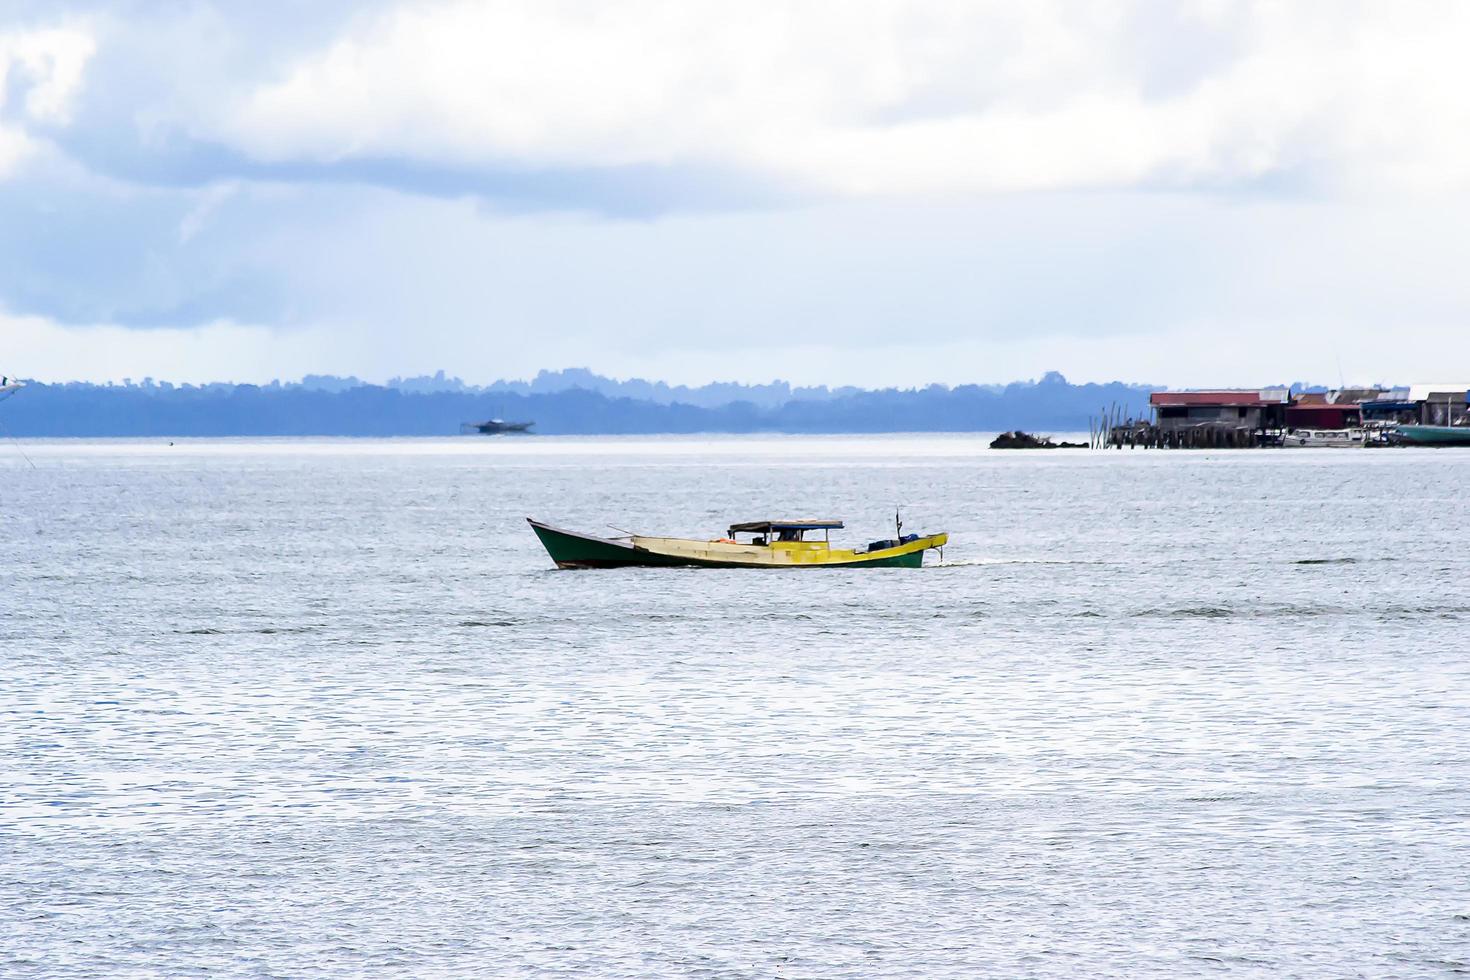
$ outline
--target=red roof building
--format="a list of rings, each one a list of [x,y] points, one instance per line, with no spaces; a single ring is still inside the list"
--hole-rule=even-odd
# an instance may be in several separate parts
[[[1289,404],[1289,391],[1283,388],[1273,389],[1238,389],[1171,391],[1158,391],[1150,393],[1150,405],[1156,407],[1238,407],[1259,408]]]
[[[1334,404],[1301,401],[1286,408],[1285,418],[1288,428],[1307,428],[1340,429],[1354,427],[1361,424],[1361,411],[1358,405],[1342,403]]]

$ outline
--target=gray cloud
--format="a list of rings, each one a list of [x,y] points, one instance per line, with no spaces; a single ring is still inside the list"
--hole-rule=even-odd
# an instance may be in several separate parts
[[[195,188],[223,181],[305,184],[361,184],[432,197],[478,197],[497,210],[508,212],[575,210],[593,212],[616,218],[647,218],[674,211],[764,208],[790,205],[810,197],[788,182],[757,177],[748,172],[707,166],[638,164],[622,166],[541,168],[447,165],[394,157],[357,157],[335,162],[300,160],[278,162],[258,161],[226,146],[193,140],[181,134],[154,137],[148,143],[93,130],[73,130],[55,135],[56,143],[64,152],[96,174],[141,185],[158,187]]]

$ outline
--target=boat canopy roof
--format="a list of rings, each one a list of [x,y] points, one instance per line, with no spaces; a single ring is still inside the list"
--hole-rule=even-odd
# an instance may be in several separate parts
[[[734,524],[729,526],[729,533],[745,532],[750,533],[768,533],[789,530],[803,530],[843,529],[844,525],[842,521],[810,521],[769,520]]]

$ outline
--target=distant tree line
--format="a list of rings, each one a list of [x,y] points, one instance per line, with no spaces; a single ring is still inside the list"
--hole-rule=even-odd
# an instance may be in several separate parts
[[[543,370],[530,380],[499,380],[484,386],[469,385],[456,377],[447,377],[442,370],[433,375],[391,378],[385,386],[407,392],[426,393],[449,391],[470,393],[515,394],[545,394],[578,388],[603,394],[613,398],[622,397],[664,404],[680,403],[704,407],[719,407],[739,401],[746,401],[763,408],[774,408],[794,400],[823,400],[861,392],[857,387],[793,386],[783,381],[752,385],[733,382],[718,382],[694,387],[641,379],[610,379],[585,368],[569,368],[555,371]],[[355,378],[308,375],[299,384],[336,390],[364,383]]]
[[[1088,417],[1115,403],[1134,416],[1146,413],[1149,387],[1119,383],[1072,385],[1054,371],[1038,381],[996,386],[971,385],[879,390],[840,389],[766,404],[737,398],[716,405],[620,396],[579,386],[540,392],[496,388],[413,390],[333,378],[341,384],[246,384],[174,385],[146,380],[143,384],[32,383],[0,405],[0,423],[15,436],[417,436],[457,434],[461,423],[494,417],[535,422],[535,433],[547,434],[964,432],[1021,429],[1040,431],[1086,431]]]

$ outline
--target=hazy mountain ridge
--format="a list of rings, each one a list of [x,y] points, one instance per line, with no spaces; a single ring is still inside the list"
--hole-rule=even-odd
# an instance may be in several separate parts
[[[780,379],[767,384],[748,385],[736,382],[716,382],[693,387],[635,378],[622,380],[605,377],[585,368],[568,368],[557,370],[543,370],[530,380],[498,380],[487,385],[471,385],[440,370],[434,375],[392,378],[383,386],[408,393],[421,394],[451,392],[457,393],[550,394],[576,389],[592,391],[614,398],[629,398],[663,404],[679,403],[714,408],[742,401],[772,409],[793,400],[824,400],[858,393],[864,389],[849,386],[832,389],[825,386],[793,386]],[[309,375],[301,381],[301,386],[337,390],[366,385],[360,379]]]
[[[1133,415],[1145,413],[1150,386],[1121,383],[1073,385],[1055,371],[1038,380],[999,385],[929,386],[917,389],[793,388],[783,382],[752,386],[723,382],[692,389],[645,381],[616,381],[578,370],[540,373],[535,380],[472,386],[440,374],[373,385],[351,378],[312,376],[291,383],[178,385],[146,379],[139,384],[33,383],[0,408],[0,421],[16,436],[273,436],[318,435],[372,436],[456,434],[461,423],[493,417],[536,422],[535,431],[544,434],[639,434],[717,432],[864,433],[912,431],[992,431],[1015,428],[1060,431],[1086,430],[1088,417],[1115,403]]]

